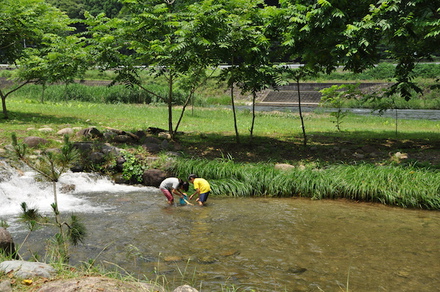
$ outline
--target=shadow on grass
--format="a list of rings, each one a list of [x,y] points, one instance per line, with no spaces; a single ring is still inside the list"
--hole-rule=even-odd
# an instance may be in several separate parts
[[[231,159],[237,162],[262,162],[300,164],[310,162],[319,163],[323,165],[338,163],[349,164],[366,163],[383,164],[388,163],[425,165],[429,167],[440,167],[440,134],[424,132],[401,133],[397,138],[394,131],[381,132],[371,131],[359,131],[355,132],[311,132],[307,134],[308,140],[307,147],[303,147],[303,138],[301,134],[291,135],[254,136],[251,140],[249,135],[240,135],[241,143],[237,143],[235,135],[218,133],[200,133],[194,132],[177,135],[177,142],[182,145],[182,150],[188,158],[225,159]],[[44,115],[36,113],[27,113],[16,111],[10,111],[10,119],[0,121],[0,125],[8,123],[9,128],[20,128],[20,125],[43,125],[47,124],[56,125],[87,125],[87,120],[70,117],[58,117],[54,115]],[[27,129],[20,129],[18,134],[27,132]],[[18,127],[9,127],[14,123]],[[129,131],[132,129],[120,129]]]
[[[31,112],[33,113],[28,113],[13,111],[8,111],[9,119],[3,119],[5,118],[0,119],[0,124],[4,123],[29,124],[35,123],[42,124],[56,124],[60,125],[65,124],[83,124],[87,122],[86,120],[73,117],[59,117],[52,115],[42,114]]]
[[[240,162],[266,162],[299,164],[303,162],[318,162],[324,164],[343,163],[347,164],[366,163],[414,163],[434,165],[440,165],[440,135],[434,135],[430,133],[407,133],[404,138],[395,138],[394,132],[382,133],[368,132],[364,131],[347,133],[308,133],[308,145],[304,148],[302,136],[294,137],[281,136],[275,137],[253,137],[252,142],[249,136],[241,136],[241,143],[237,144],[234,135],[206,134],[186,134],[178,137],[179,141],[187,150],[188,157],[212,159],[225,158]]]

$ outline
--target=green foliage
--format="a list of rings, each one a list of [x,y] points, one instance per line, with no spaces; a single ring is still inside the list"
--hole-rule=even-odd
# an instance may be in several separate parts
[[[352,84],[343,84],[341,85],[334,85],[328,88],[322,89],[320,92],[322,93],[321,102],[323,105],[328,104],[332,107],[338,110],[335,112],[331,112],[330,115],[335,118],[334,122],[336,127],[338,131],[341,131],[341,126],[343,118],[348,114],[348,110],[341,110],[345,103],[345,100],[350,99],[356,96],[356,95],[360,96],[360,91],[358,90],[359,84],[356,85]]]
[[[47,2],[56,7],[67,14],[71,19],[79,19],[83,17],[84,9],[84,0],[47,0]]]
[[[395,68],[394,75],[396,83],[391,89],[389,94],[399,94],[407,100],[411,98],[412,93],[420,91],[420,88],[413,82],[415,65],[422,60],[430,59],[433,55],[438,53],[438,47],[439,35],[435,33],[433,35],[433,30],[438,31],[437,6],[431,1],[425,0],[414,2],[404,2],[397,0],[384,3],[379,3],[372,5],[361,21],[354,23],[350,32],[346,31],[347,38],[345,43],[354,39],[359,40],[359,44],[364,44],[369,43],[373,40],[378,40],[382,43],[386,43],[388,56],[397,63]],[[377,52],[378,46],[374,46],[367,56],[371,55],[372,52]],[[358,50],[359,46],[354,47]]]
[[[0,222],[0,227],[6,228],[10,226],[9,225],[5,220],[1,219]]]
[[[148,169],[148,167],[140,157],[140,155],[136,155],[126,150],[122,150],[121,152],[123,157],[125,161],[123,165],[123,169],[122,172],[123,178],[129,181],[137,183],[142,182],[143,178],[143,174],[146,169]]]
[[[73,245],[78,245],[87,235],[86,227],[85,226],[80,220],[80,218],[75,215],[71,215],[69,227],[68,231],[69,231],[68,235]]]
[[[48,79],[47,70],[42,70],[38,74],[33,70],[24,70],[29,66],[34,67],[43,60],[44,53],[40,53],[50,44],[53,44],[54,39],[61,40],[54,36],[66,34],[73,29],[69,25],[70,21],[65,14],[42,0],[5,0],[0,2],[0,25],[1,29],[0,38],[0,63],[17,65],[18,63],[27,64],[19,69],[23,71],[21,76],[12,88],[4,89],[0,89],[0,93],[4,118],[8,119],[8,113],[6,105],[6,100],[8,96],[28,83],[34,81],[33,79],[39,76],[44,76],[39,80],[44,80]]]
[[[22,57],[25,49],[30,46],[39,48],[42,44],[43,39],[50,34],[57,34],[64,33],[71,30],[68,26],[69,19],[57,9],[42,0],[4,0],[0,2],[0,26],[2,29],[0,36],[0,61],[4,64],[14,64],[18,59]],[[22,43],[24,39],[26,44]]]

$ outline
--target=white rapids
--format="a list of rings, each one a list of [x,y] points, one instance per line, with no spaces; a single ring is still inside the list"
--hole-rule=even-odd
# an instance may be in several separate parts
[[[4,161],[0,161],[0,219],[6,217],[13,217],[21,212],[21,203],[25,201],[29,208],[37,208],[41,213],[51,212],[51,205],[54,201],[53,187],[52,183],[43,181],[38,181],[36,173],[30,170],[21,171],[14,168],[9,165]],[[87,198],[86,194],[89,196],[94,193],[125,193],[143,191],[148,187],[143,187],[123,185],[116,184],[106,177],[95,174],[87,173],[75,173],[69,172],[62,175],[57,183],[57,188],[58,206],[60,211],[81,212],[103,212],[107,209],[106,206],[93,205]]]

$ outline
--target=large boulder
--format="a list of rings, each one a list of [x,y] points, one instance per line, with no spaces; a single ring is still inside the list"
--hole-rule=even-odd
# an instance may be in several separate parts
[[[28,136],[30,137],[26,137],[23,139],[23,143],[32,148],[38,147],[41,145],[45,145],[45,144],[49,143],[49,141],[43,138],[35,136]]]
[[[49,278],[56,273],[55,269],[51,266],[45,263],[35,262],[30,262],[17,260],[15,261],[5,261],[0,264],[0,270],[6,274],[13,273],[15,277],[24,279],[38,277]]]
[[[143,185],[150,186],[159,187],[160,183],[167,177],[167,173],[164,171],[157,169],[147,169],[143,174]]]
[[[158,153],[163,150],[160,144],[152,143],[147,143],[149,142],[145,143],[142,146],[144,150],[150,153]]]
[[[9,280],[5,280],[1,282],[0,283],[0,292],[10,292],[14,291],[12,289],[11,281]]]
[[[296,167],[290,164],[278,163],[276,163],[274,168],[278,170],[287,171],[292,170]]]
[[[198,292],[198,290],[188,285],[182,285],[184,286],[180,286],[173,290],[173,292]]]
[[[6,228],[0,227],[0,252],[4,252],[5,254],[9,256],[11,255],[14,257],[12,258],[17,258],[17,256],[15,252],[15,244],[14,244],[12,236]]]
[[[57,133],[57,135],[63,135],[61,136],[68,135],[73,135],[74,131],[72,128],[64,128],[60,130]]]
[[[81,129],[81,130],[77,132],[77,136],[83,137],[94,138],[99,138],[103,137],[103,135],[97,128],[93,127],[88,127],[90,128]]]
[[[88,277],[69,279],[63,279],[44,283],[40,289],[36,290],[38,292],[87,292],[94,291],[117,292],[136,292],[140,291],[149,292],[165,292],[164,288],[158,285],[146,283],[138,282],[121,281],[121,280],[103,277],[93,277]]]

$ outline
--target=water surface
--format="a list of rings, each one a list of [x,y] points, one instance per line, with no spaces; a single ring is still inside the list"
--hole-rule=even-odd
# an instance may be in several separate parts
[[[79,195],[93,205],[103,208],[106,212],[88,212],[80,214],[89,229],[89,236],[83,245],[73,249],[72,263],[76,263],[94,258],[109,268],[121,267],[127,271],[153,279],[157,276],[166,275],[172,289],[183,283],[198,284],[199,291],[220,291],[226,285],[259,291],[346,291],[348,285],[349,291],[440,291],[440,213],[434,211],[408,210],[378,205],[340,201],[312,201],[308,199],[279,198],[209,198],[207,207],[191,206],[167,206],[164,196],[157,190],[149,188],[144,192],[118,193],[96,193]]]

